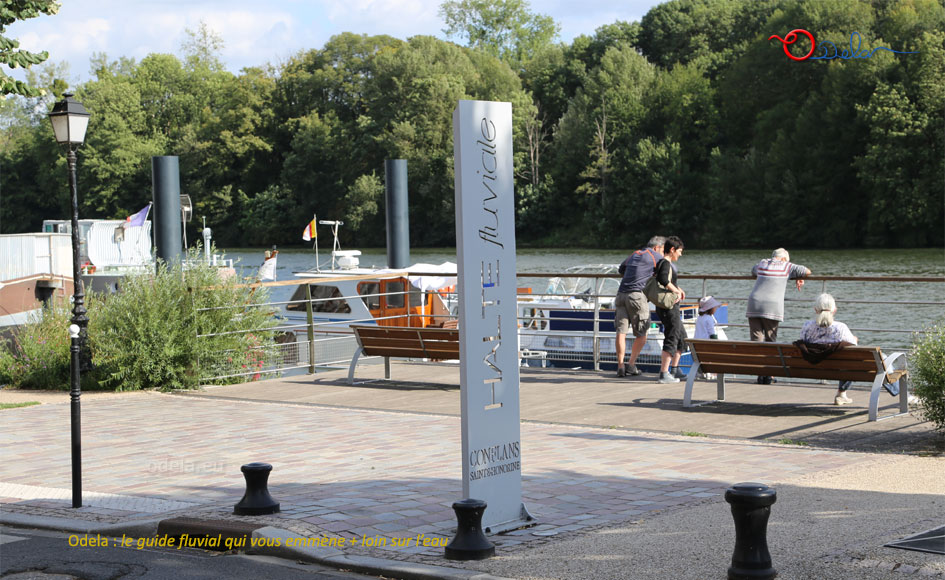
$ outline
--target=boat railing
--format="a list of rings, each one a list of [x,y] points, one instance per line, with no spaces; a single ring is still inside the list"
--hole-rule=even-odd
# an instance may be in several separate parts
[[[945,297],[942,291],[945,276],[811,276],[806,279],[804,294],[788,292],[785,298],[786,321],[779,326],[785,341],[797,335],[802,322],[812,317],[811,305],[817,293],[833,292],[842,312],[837,318],[845,321],[863,344],[877,345],[890,350],[908,350],[912,335],[923,332],[928,323],[940,317],[945,299],[927,299],[929,283],[936,289],[932,297]],[[321,298],[311,296],[311,284],[331,284],[331,279],[313,279],[253,284],[266,287],[303,283],[308,289],[305,299],[261,302],[250,307],[267,308],[278,314],[275,326],[238,332],[268,334],[279,339],[261,347],[270,361],[263,373],[256,370],[221,372],[221,366],[215,360],[200,372],[203,380],[220,380],[243,376],[266,376],[304,369],[311,374],[323,368],[337,368],[348,364],[356,344],[349,325],[360,323],[405,326],[422,316],[438,326],[456,317],[454,308],[450,314],[401,314],[357,318],[333,316],[318,305],[330,302],[361,300],[402,295],[404,304],[409,304],[409,290],[333,296]],[[520,339],[539,335],[548,339],[563,341],[591,340],[591,361],[572,359],[576,362],[590,363],[595,370],[614,362],[612,320],[613,293],[601,292],[605,281],[616,275],[586,273],[518,273],[519,286],[528,286],[538,280],[546,281],[556,278],[585,278],[590,285],[581,293],[542,291],[520,294],[518,317]],[[700,297],[710,294],[728,306],[728,319],[724,323],[731,339],[747,339],[747,320],[741,307],[747,300],[754,278],[746,275],[679,274],[680,286],[690,290],[685,303],[694,306]],[[590,331],[551,330],[550,310],[555,310],[554,323],[590,323]],[[845,298],[851,285],[876,284],[875,298],[863,299],[862,288],[858,288],[855,297]],[[889,307],[908,307],[911,317],[898,316],[898,323],[890,323]],[[296,313],[305,312],[306,320],[297,322],[286,317],[290,306],[296,306]],[[442,293],[447,303],[457,304],[456,294]],[[574,299],[579,299],[581,308],[568,315]],[[216,309],[246,309],[246,305],[212,307]],[[694,281],[702,287],[697,297],[691,290]],[[694,308],[687,322],[695,323]],[[217,334],[201,334],[197,338],[208,338]],[[228,353],[220,353],[217,358],[225,360]]]

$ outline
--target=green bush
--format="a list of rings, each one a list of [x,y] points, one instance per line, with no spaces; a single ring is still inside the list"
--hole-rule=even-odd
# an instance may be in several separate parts
[[[59,299],[45,309],[42,316],[15,329],[6,344],[0,344],[0,384],[8,384],[20,388],[66,390],[70,389],[70,341],[68,329],[71,315],[68,303]]]
[[[911,371],[915,394],[921,401],[921,416],[933,424],[937,430],[945,431],[945,319],[931,327],[927,331],[916,338],[911,355]]]
[[[199,248],[190,253],[187,267],[162,265],[156,273],[148,271],[126,276],[121,283],[121,292],[107,295],[94,293],[88,294],[89,344],[95,369],[83,375],[82,389],[104,388],[117,391],[147,389],[169,390],[195,388],[209,376],[223,376],[216,382],[238,382],[259,379],[272,352],[273,332],[266,330],[277,324],[269,308],[254,305],[266,302],[269,296],[265,288],[242,288],[235,277],[221,279],[221,269],[205,265],[199,260]],[[67,304],[58,304],[45,311],[42,319],[22,326],[14,331],[9,345],[0,345],[0,383],[20,388],[69,390],[70,386],[70,340],[68,335],[71,313]]]
[[[148,273],[129,276],[124,280],[119,293],[95,298],[95,315],[90,317],[89,334],[96,366],[95,375],[103,385],[115,390],[157,389],[170,390],[197,388],[210,367],[215,375],[227,375],[226,383],[259,378],[252,370],[262,368],[272,335],[265,330],[275,325],[271,310],[253,305],[267,300],[265,288],[253,289],[237,286],[240,281],[233,277],[221,279],[220,270],[193,259],[188,267],[160,265],[156,275]]]

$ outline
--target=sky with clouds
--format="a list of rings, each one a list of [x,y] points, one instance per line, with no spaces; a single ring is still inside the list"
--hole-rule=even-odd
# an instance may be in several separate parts
[[[432,35],[444,38],[444,25],[438,14],[439,0],[95,0],[61,0],[60,13],[14,23],[7,28],[6,35],[20,41],[22,48],[33,51],[49,50],[49,62],[69,62],[70,81],[82,81],[89,79],[90,57],[96,53],[106,53],[110,61],[122,56],[138,60],[151,53],[169,53],[179,55],[186,29],[198,30],[201,20],[223,38],[225,46],[222,55],[228,69],[236,73],[243,67],[283,62],[299,51],[322,47],[331,36],[343,32],[389,35],[405,39],[415,35]],[[619,20],[637,21],[660,0],[582,0],[532,0],[531,11],[553,17],[561,28],[559,40],[569,42],[579,34],[592,34],[597,27]]]

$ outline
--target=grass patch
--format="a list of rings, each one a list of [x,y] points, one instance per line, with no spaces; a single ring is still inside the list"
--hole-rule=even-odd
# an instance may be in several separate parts
[[[806,446],[810,445],[808,442],[800,440],[796,440],[788,438],[784,438],[777,440],[777,443],[785,445]]]
[[[695,437],[708,437],[708,435],[704,433],[691,431],[683,431],[680,433],[684,436]]]
[[[0,403],[0,410],[32,406],[41,404],[37,401],[26,401],[28,402],[12,403]]]

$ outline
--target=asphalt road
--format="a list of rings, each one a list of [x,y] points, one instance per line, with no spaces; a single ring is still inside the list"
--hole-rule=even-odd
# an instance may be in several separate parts
[[[363,579],[374,577],[339,571],[315,564],[302,563],[266,556],[251,556],[240,554],[226,554],[195,549],[152,548],[120,547],[111,542],[108,547],[70,546],[70,535],[74,544],[81,535],[0,526],[0,578],[7,580],[101,580],[136,579],[161,580],[222,579],[321,580]]]

